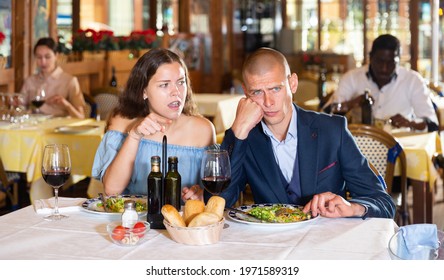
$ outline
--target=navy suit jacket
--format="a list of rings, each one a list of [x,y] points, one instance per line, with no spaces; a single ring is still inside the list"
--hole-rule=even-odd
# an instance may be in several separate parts
[[[368,211],[366,217],[376,217],[393,218],[395,211],[394,202],[385,190],[385,186],[371,170],[365,157],[361,153],[347,127],[347,122],[344,117],[303,110],[295,105],[297,115],[297,132],[298,144],[297,148],[302,199],[304,204],[310,200],[313,195],[329,191],[345,197],[346,191],[350,192],[353,201],[368,206]],[[237,201],[240,192],[245,189],[246,184],[250,184],[255,203],[290,203],[284,186],[281,180],[281,171],[275,160],[270,139],[263,131],[260,122],[250,132],[247,138],[242,140],[236,138],[231,129],[227,129],[221,148],[229,150],[232,173],[232,179],[229,187],[220,195],[226,199],[227,205],[232,205]]]

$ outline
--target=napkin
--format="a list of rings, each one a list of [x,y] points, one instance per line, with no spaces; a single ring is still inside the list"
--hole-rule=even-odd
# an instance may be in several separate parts
[[[436,224],[415,224],[411,225],[400,227],[399,232],[398,256],[404,259],[430,259],[430,249],[438,249],[440,245],[438,240],[437,229]]]
[[[58,207],[60,213],[66,213],[73,212],[81,210],[83,202],[85,201],[85,198],[78,198],[58,197]],[[51,214],[54,209],[55,198],[53,196],[52,198],[35,200],[34,203],[34,208],[37,214]]]

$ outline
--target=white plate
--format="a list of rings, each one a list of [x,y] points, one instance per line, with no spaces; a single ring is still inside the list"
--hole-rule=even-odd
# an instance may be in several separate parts
[[[77,134],[86,132],[99,128],[99,126],[95,125],[80,125],[78,126],[62,126],[55,128],[55,132],[59,133],[70,134]]]
[[[277,227],[284,226],[292,226],[310,223],[317,219],[320,216],[312,217],[311,219],[302,221],[287,223],[278,223],[258,222],[254,222],[243,218],[235,212],[233,211],[228,211],[228,217],[232,220],[242,223],[256,225]],[[287,207],[291,207],[298,208],[302,207],[297,205],[291,204],[284,204],[280,203],[276,204],[270,204],[255,204],[244,206],[237,207],[236,209],[244,211],[247,211],[253,208],[258,207],[271,207],[275,205],[281,205]]]
[[[29,117],[31,120],[44,121],[53,117],[52,115],[48,115],[44,114],[32,113],[34,114],[30,114]]]
[[[99,205],[97,205],[102,203],[100,199],[101,198],[93,198],[85,201],[82,205],[82,209],[87,212],[96,214],[105,215],[111,215],[113,216],[118,215],[122,215],[122,213],[116,212],[105,212],[103,206]],[[121,197],[125,199],[123,200],[133,200],[137,202],[142,202],[146,204],[147,202],[147,196],[143,195],[122,195],[118,197]],[[143,215],[146,214],[146,211],[142,212],[138,212],[139,215]]]

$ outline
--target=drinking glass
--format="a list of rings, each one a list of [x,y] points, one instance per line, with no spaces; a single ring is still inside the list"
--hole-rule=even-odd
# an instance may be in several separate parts
[[[36,91],[31,102],[34,107],[36,108],[35,113],[39,114],[41,113],[40,108],[45,102],[45,98],[46,94],[44,90],[45,89],[41,89]]]
[[[201,167],[201,179],[204,186],[207,191],[213,195],[219,195],[223,190],[227,188],[231,181],[231,169],[229,157],[227,150],[206,150],[203,157]]]
[[[62,219],[68,217],[68,216],[60,214],[58,208],[58,189],[69,179],[71,172],[71,162],[69,150],[68,146],[64,144],[51,144],[45,146],[43,155],[42,166],[42,176],[46,183],[54,188],[55,196],[55,201],[53,213],[50,215],[45,217],[45,220],[53,221]]]

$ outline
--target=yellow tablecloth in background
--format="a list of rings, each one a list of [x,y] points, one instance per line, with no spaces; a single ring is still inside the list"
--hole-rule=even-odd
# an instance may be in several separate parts
[[[72,174],[90,176],[95,152],[103,136],[105,123],[104,121],[96,121],[92,119],[52,118],[33,125],[26,124],[23,128],[18,128],[17,125],[4,125],[0,126],[0,155],[7,171],[19,172],[23,172],[27,174],[27,181],[32,182],[41,177],[41,164],[43,149],[45,145],[54,143],[65,144],[69,145],[72,162]],[[84,132],[75,134],[57,133],[53,130],[60,126],[67,126],[70,125],[97,125],[99,128]]]
[[[436,178],[437,180],[438,175],[437,171],[433,165],[432,160],[433,154],[436,152],[441,152],[441,144],[439,136],[436,131],[429,133],[392,133],[402,146],[406,154],[407,164],[407,176],[408,178],[426,182],[429,182],[430,186],[433,188]]]

